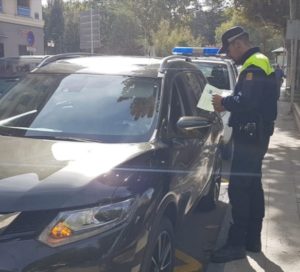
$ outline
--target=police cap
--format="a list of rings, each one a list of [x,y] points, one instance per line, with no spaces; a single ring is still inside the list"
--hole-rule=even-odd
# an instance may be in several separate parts
[[[230,43],[236,39],[244,35],[249,37],[249,35],[243,28],[239,26],[235,26],[226,31],[222,36],[222,46],[218,53],[226,53]]]

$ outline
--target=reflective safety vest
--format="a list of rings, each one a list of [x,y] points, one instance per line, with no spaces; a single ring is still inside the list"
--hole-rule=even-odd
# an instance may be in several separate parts
[[[269,60],[266,56],[261,53],[257,52],[248,58],[245,62],[242,67],[241,72],[248,68],[249,66],[253,65],[258,67],[262,69],[266,74],[267,75],[269,75],[274,72],[274,70],[270,64]]]

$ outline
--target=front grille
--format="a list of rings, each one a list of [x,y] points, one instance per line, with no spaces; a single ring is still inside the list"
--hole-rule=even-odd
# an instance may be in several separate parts
[[[31,238],[37,236],[55,217],[59,212],[56,210],[52,210],[48,211],[29,211],[21,212],[17,218],[8,226],[0,234],[0,241],[3,240],[19,238]]]

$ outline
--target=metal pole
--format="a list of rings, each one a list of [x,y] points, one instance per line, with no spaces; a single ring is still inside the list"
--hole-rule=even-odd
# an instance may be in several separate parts
[[[290,80],[291,86],[290,84],[291,90],[291,106],[293,105],[294,99],[294,80],[295,76],[294,78],[295,68],[294,70],[295,64],[295,45],[294,40],[291,40],[291,70],[290,68],[291,76]]]
[[[93,32],[93,11],[92,6],[90,11],[91,21],[91,54],[95,53],[94,52],[94,47]]]

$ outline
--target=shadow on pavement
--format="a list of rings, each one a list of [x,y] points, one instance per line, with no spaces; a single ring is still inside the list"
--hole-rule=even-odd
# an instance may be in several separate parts
[[[253,253],[249,253],[248,256],[254,260],[265,272],[284,272],[282,268],[278,265],[273,262],[265,256],[263,252],[259,253],[261,254]],[[255,271],[251,266],[249,262],[248,263],[249,265],[251,270],[245,270],[248,271]]]

